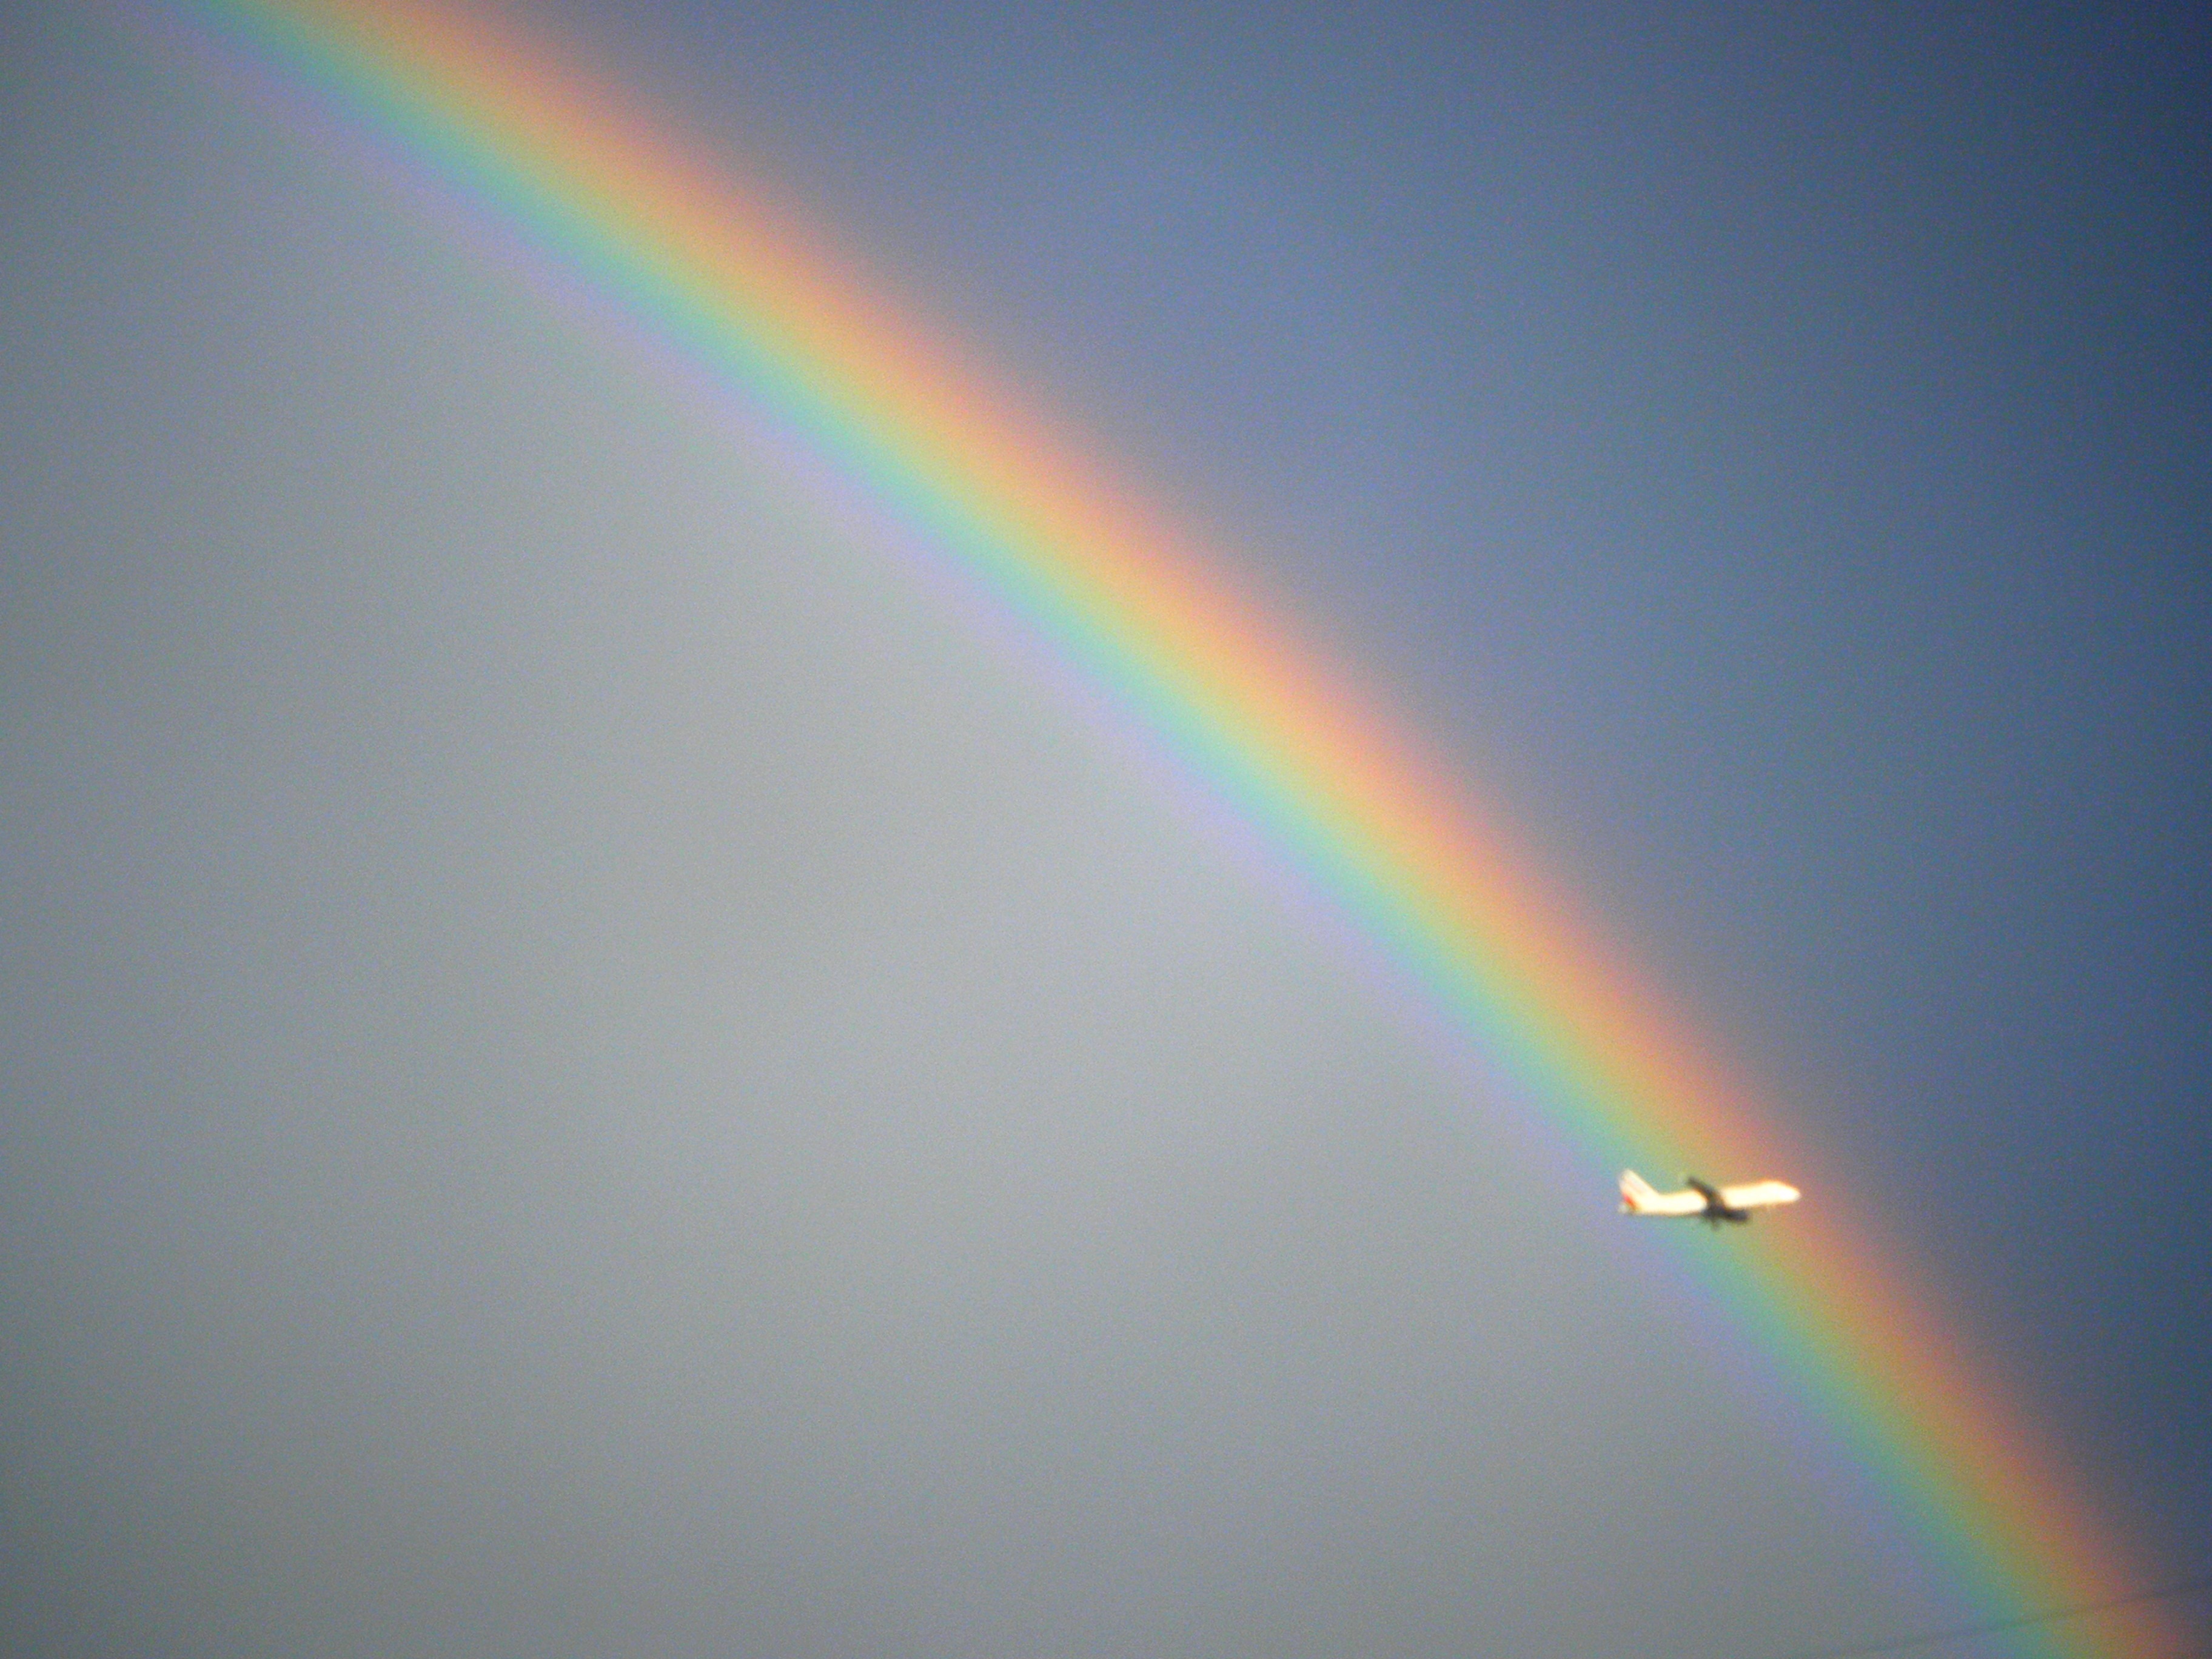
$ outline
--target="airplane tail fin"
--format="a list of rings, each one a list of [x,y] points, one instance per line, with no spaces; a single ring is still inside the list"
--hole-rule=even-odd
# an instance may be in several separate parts
[[[1625,1170],[1620,1177],[1620,1208],[1622,1213],[1636,1214],[1644,1212],[1648,1201],[1659,1196],[1656,1191],[1633,1170]]]

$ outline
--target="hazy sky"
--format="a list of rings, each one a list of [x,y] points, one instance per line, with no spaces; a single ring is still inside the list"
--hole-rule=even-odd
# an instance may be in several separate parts
[[[0,1645],[35,1653],[997,1655],[1703,1652],[1765,1659],[1941,1628],[1974,1613],[1801,1401],[1530,1115],[1455,1069],[1045,683],[624,349],[350,165],[91,9],[46,6],[0,21]],[[1433,11],[575,4],[533,9],[672,124],[774,177],[866,267],[1173,511],[1515,822],[1881,1220],[2157,1577],[2206,1571],[2212,1282],[2208,550],[2207,37],[2179,19],[1996,8]]]

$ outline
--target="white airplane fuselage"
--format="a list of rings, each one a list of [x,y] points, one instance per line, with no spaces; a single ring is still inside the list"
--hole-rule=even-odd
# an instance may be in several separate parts
[[[1757,1210],[1795,1203],[1801,1195],[1797,1188],[1782,1181],[1768,1180],[1717,1188],[1693,1176],[1686,1176],[1685,1188],[1671,1193],[1658,1192],[1633,1170],[1624,1170],[1620,1180],[1621,1212],[1635,1216],[1700,1219],[1711,1225],[1747,1224]]]

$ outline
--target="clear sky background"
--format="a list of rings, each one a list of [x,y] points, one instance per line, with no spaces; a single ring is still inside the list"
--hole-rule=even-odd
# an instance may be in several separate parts
[[[1458,1070],[1030,670],[613,341],[373,179],[98,13],[22,7],[0,24],[0,1638],[33,1653],[1577,1654],[1627,1646],[1771,1659],[1972,1617],[1827,1436],[1589,1170]],[[1970,9],[1227,12],[570,4],[538,11],[678,129],[774,178],[867,270],[1158,500],[1510,818],[1877,1216],[2157,1578],[2204,1572],[2212,1490],[2208,956],[2207,39],[2176,14]]]

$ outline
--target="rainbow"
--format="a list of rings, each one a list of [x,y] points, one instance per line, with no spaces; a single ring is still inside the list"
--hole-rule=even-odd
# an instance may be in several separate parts
[[[1220,584],[1152,510],[1076,459],[1075,450],[840,268],[799,218],[726,163],[695,160],[535,38],[481,12],[416,0],[176,0],[167,14],[195,40],[274,76],[336,124],[371,136],[593,295],[636,332],[781,434],[782,442],[924,541],[1173,758],[1419,991],[1433,1014],[1516,1082],[1518,1091],[1594,1164],[1790,1170],[1821,1199],[1711,1260],[1713,1286],[1866,1468],[1992,1628],[2012,1622],[2024,1648],[2054,1653],[2139,1656],[2179,1650],[2179,1634],[2148,1603],[2045,1625],[2038,1611],[2124,1601],[2142,1582],[2035,1436],[1863,1225],[1855,1225],[1742,1085],[1719,1073],[1486,814],[1396,737],[1340,679]]]

